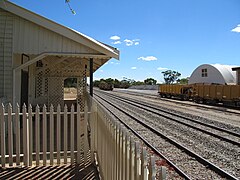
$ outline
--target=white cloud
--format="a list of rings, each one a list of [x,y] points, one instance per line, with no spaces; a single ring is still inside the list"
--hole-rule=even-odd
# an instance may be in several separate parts
[[[111,36],[110,39],[112,40],[116,40],[114,41],[120,40],[120,37],[115,35],[116,36]]]
[[[114,62],[110,62],[110,64],[114,64]]]
[[[138,60],[150,61],[154,61],[158,59],[157,58],[153,56],[149,56],[143,57],[144,56],[140,57],[139,56]]]
[[[121,41],[114,41],[116,42],[112,42],[112,44],[121,44]]]
[[[131,67],[131,69],[135,70],[136,69],[138,68],[136,67]]]
[[[125,39],[124,41],[126,44],[126,46],[132,46],[133,45],[133,41],[128,39]]]
[[[99,70],[101,72],[105,72],[103,70]]]
[[[124,41],[126,45],[126,46],[139,45],[139,43],[140,39],[135,39],[131,40],[129,39],[125,39]]]
[[[238,24],[236,28],[235,28],[230,31],[240,33],[240,24]]]
[[[164,71],[164,70],[168,70],[168,68],[160,67],[158,67],[157,70]]]

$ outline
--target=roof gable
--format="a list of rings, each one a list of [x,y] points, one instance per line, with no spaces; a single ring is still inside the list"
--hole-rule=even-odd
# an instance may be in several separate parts
[[[30,11],[14,4],[8,1],[0,1],[0,8],[1,8],[14,14],[22,18],[32,22],[36,24],[61,35],[76,42],[84,45],[93,49],[110,57],[112,57],[116,59],[119,59],[119,51],[112,47],[107,46],[102,43],[91,38],[81,33],[69,28],[59,24],[44,17]]]

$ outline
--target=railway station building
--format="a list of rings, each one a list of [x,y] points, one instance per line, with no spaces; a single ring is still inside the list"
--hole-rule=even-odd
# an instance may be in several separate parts
[[[24,104],[40,105],[44,104],[48,105],[52,104],[56,106],[57,104],[64,105],[64,80],[69,77],[73,78],[77,78],[77,102],[80,102],[84,95],[84,90],[86,87],[86,77],[90,77],[90,86],[92,92],[92,74],[102,65],[112,58],[119,59],[119,51],[111,46],[104,44],[70,28],[64,26],[46,18],[21,7],[10,2],[2,0],[0,3],[0,103],[12,103],[13,107],[17,103],[20,105]]]

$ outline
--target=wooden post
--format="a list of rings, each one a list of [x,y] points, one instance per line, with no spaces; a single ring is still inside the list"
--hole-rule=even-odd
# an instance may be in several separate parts
[[[1,112],[0,110],[1,116],[0,122],[1,124],[1,133],[0,131],[1,135],[1,163],[2,167],[5,167],[5,154],[6,156],[5,147],[6,144],[5,139],[5,120],[4,115],[5,111],[4,106],[5,105],[1,104]]]
[[[57,163],[59,166],[60,162],[60,158],[61,156],[60,157],[61,143],[61,113],[60,115],[61,111],[61,108],[59,104],[58,103],[57,110]]]
[[[29,107],[28,111],[29,117],[29,166],[32,166],[33,156],[32,158],[33,148],[33,138],[32,133],[33,135],[32,120],[32,115],[33,117],[32,112],[32,107],[30,104]]]
[[[12,120],[12,107],[10,103],[9,102],[8,109],[8,144],[9,160],[9,166],[12,166],[13,164],[13,132],[12,123],[13,125]]]
[[[93,58],[90,58],[90,95],[93,96]]]
[[[126,145],[125,149],[126,153],[126,157],[124,158],[126,158],[125,163],[126,161],[125,170],[125,178],[126,180],[130,180],[130,138],[128,132],[126,135]]]
[[[46,156],[47,148],[47,120],[46,113],[47,115],[46,105],[44,105],[43,108],[43,165],[46,166],[47,154]]]
[[[81,133],[80,128],[81,130],[81,125],[80,127],[81,121],[80,123],[81,119],[80,104],[77,104],[77,130],[78,128],[77,135],[77,164],[80,164],[81,156]]]
[[[87,154],[89,149],[88,142],[88,136],[87,138],[88,134],[87,126],[88,114],[88,109],[87,104],[85,101],[84,114],[84,120],[83,118],[84,123],[83,128],[84,126],[84,137],[83,142],[84,140],[84,163],[86,166],[88,161],[87,157]]]
[[[157,179],[162,180],[166,180],[166,167],[165,166],[161,166],[160,172],[159,175],[160,177]]]
[[[35,145],[36,151],[36,163],[37,167],[39,165],[40,157],[40,121],[39,123],[40,119],[39,120],[40,116],[39,118],[40,114],[40,109],[38,105],[37,105],[36,109],[36,113],[35,128],[35,134],[36,132],[35,136],[36,135],[35,137],[36,141],[35,139],[36,147]]]
[[[53,165],[53,161],[54,157],[53,158],[54,144],[54,113],[53,115],[54,111],[54,108],[52,104],[51,103],[50,110],[50,165]]]
[[[141,165],[140,160],[140,144],[141,143],[137,142],[134,144],[136,145],[135,148],[135,164],[136,168],[135,172],[136,170],[136,176],[135,174],[136,180],[140,180],[141,168],[140,170]]]
[[[66,165],[67,161],[67,154],[68,144],[67,140],[68,136],[67,137],[68,130],[67,132],[68,128],[68,124],[67,113],[67,107],[65,104],[64,109],[64,162]]]
[[[136,176],[135,169],[136,171],[135,165],[136,167],[135,160],[135,155],[136,157],[135,152],[135,147],[136,149],[135,144],[135,143],[136,142],[132,141],[130,147],[131,145],[131,171],[132,171],[131,175],[131,179],[136,179],[135,174]]]
[[[16,106],[15,118],[16,134],[16,165],[20,165],[20,126],[19,115],[20,109],[18,103]]]
[[[146,147],[143,147],[142,149],[141,160],[142,164],[141,165],[141,178],[142,180],[147,179],[147,154]]]
[[[27,115],[26,105],[24,103],[22,112],[23,120],[23,144],[24,160],[24,164],[25,166],[29,166],[29,125]]]
[[[72,103],[71,110],[71,131],[70,129],[71,133],[71,162],[73,165],[74,161],[74,106]]]
[[[155,157],[153,156],[151,156],[148,168],[149,172],[148,177],[149,180],[155,180],[156,179],[156,175],[155,162]]]

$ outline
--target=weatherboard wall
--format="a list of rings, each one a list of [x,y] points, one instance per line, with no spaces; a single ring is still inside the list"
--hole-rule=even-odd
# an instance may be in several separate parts
[[[38,25],[22,18],[17,16],[14,16],[14,45],[13,49],[14,53],[21,53],[23,52],[27,54],[40,54],[44,52],[54,52],[75,53],[97,53],[96,51],[92,49],[78,43],[63,36],[45,28]]]
[[[22,62],[21,54],[29,55],[31,59],[40,54],[45,52],[68,53],[76,53],[99,54],[99,52],[79,43],[76,42],[70,39],[38,25],[34,23],[15,15],[0,8],[0,101],[5,103],[12,102],[13,92],[13,68],[20,66]],[[17,88],[16,96],[15,97],[18,104],[20,100],[21,75],[20,71],[16,73],[16,83],[15,87]]]
[[[12,95],[12,57],[13,51],[12,53],[13,45],[13,32],[14,22],[12,14],[0,9],[0,102],[3,103],[7,103],[11,101]]]

